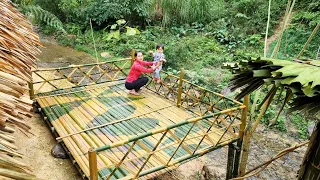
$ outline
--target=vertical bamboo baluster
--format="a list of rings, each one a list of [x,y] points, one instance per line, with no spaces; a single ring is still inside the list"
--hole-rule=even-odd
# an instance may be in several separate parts
[[[182,68],[181,67],[180,76],[178,88],[180,88],[178,90],[177,105],[179,108],[181,106],[181,102],[182,88],[182,82],[184,75],[184,69]]]
[[[97,156],[96,151],[92,148],[90,148],[88,154],[89,152],[89,162],[90,176],[90,180],[98,180],[98,176],[97,161]]]
[[[246,107],[242,110],[241,123],[239,133],[239,138],[237,142],[237,146],[238,148],[235,155],[235,161],[234,166],[233,177],[237,177],[238,176],[238,172],[240,160],[242,146],[244,134],[245,129],[246,125],[247,114],[248,110],[249,102],[249,95],[248,95],[244,97],[244,104]]]
[[[139,176],[139,174],[147,163],[151,157],[153,155],[155,155],[153,153],[149,155],[146,159],[144,163],[140,168],[135,176],[135,178],[138,178]],[[152,150],[152,152],[154,152],[160,144],[163,139],[166,135],[168,131],[169,130],[165,131],[157,143]]]
[[[131,67],[133,65],[135,58],[135,52],[137,52],[133,49],[132,48],[131,55]]]

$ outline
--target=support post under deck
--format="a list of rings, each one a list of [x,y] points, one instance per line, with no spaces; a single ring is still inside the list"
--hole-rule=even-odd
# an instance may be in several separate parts
[[[228,156],[227,167],[226,180],[230,180],[229,179],[233,178],[234,165],[235,161],[235,150],[233,142],[232,144],[231,142],[228,146]]]
[[[89,155],[89,162],[90,176],[90,180],[98,180],[98,176],[97,163],[97,157],[96,150],[92,148],[90,148],[88,153]]]

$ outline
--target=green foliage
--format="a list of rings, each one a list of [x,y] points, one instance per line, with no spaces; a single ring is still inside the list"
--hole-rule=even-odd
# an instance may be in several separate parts
[[[202,23],[210,21],[215,9],[223,2],[220,0],[209,1],[207,0],[159,0],[154,3],[161,7],[163,13],[162,16],[162,25],[167,26],[175,24],[181,24],[186,23],[190,24],[194,22],[202,22]]]
[[[113,24],[110,29],[111,29],[111,31],[108,35],[103,38],[108,41],[112,39],[113,38],[119,40],[120,40],[120,33],[122,29],[126,28],[126,35],[128,36],[132,36],[138,34],[140,34],[140,31],[136,28],[132,28],[128,26],[125,26],[126,21],[123,19],[121,19],[116,21],[116,24]],[[117,30],[115,30],[116,28]],[[118,29],[117,28],[118,26]]]
[[[32,19],[37,23],[43,23],[48,26],[55,28],[64,32],[66,30],[64,30],[62,22],[53,14],[43,9],[39,6],[29,5],[25,6],[23,6],[22,9],[25,14],[27,14],[28,17]]]
[[[87,22],[91,19],[97,23],[99,25],[101,25],[108,22],[109,20],[122,19],[124,18],[134,22],[136,20],[142,20],[143,22],[144,19],[149,17],[149,9],[151,6],[153,1],[151,0],[96,0],[91,2],[84,10],[85,18]]]
[[[288,117],[293,124],[295,125],[299,132],[300,136],[300,138],[305,139],[309,138],[307,136],[307,132],[308,126],[311,121],[308,121],[299,114],[297,113],[293,113],[288,116]]]

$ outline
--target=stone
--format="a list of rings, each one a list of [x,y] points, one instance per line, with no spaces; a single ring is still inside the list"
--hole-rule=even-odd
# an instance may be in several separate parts
[[[51,155],[56,158],[63,159],[69,158],[68,157],[68,155],[65,151],[60,143],[57,144],[53,147],[51,151]]]
[[[310,137],[312,135],[315,125],[315,124],[313,121],[312,123],[308,125],[307,130],[308,137]]]
[[[231,94],[231,92],[230,88],[227,87],[223,89],[220,93],[225,96],[229,94],[230,92]]]

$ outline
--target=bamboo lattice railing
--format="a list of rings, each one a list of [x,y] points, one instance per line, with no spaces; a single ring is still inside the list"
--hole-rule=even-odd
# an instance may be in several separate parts
[[[37,70],[33,72],[34,81],[33,90],[34,95],[42,109],[43,113],[60,137],[58,139],[62,140],[83,172],[85,177],[92,179],[130,179],[145,176],[149,179],[155,173],[173,168],[189,159],[197,157],[238,140],[241,122],[241,113],[245,106],[241,103],[191,83],[183,78],[183,72],[179,77],[163,72],[162,84],[149,83],[146,87],[145,97],[126,97],[128,96],[123,84],[127,73],[132,63],[132,58],[119,60],[95,64],[81,65],[61,68]]]
[[[57,68],[39,69],[32,71],[33,80],[33,84],[32,91],[30,94],[35,95],[41,93],[53,91],[61,89],[66,89],[74,87],[84,86],[106,82],[124,80],[131,65],[131,58],[125,58],[127,59],[122,59],[100,63],[96,63],[80,65],[76,65],[65,67]]]

